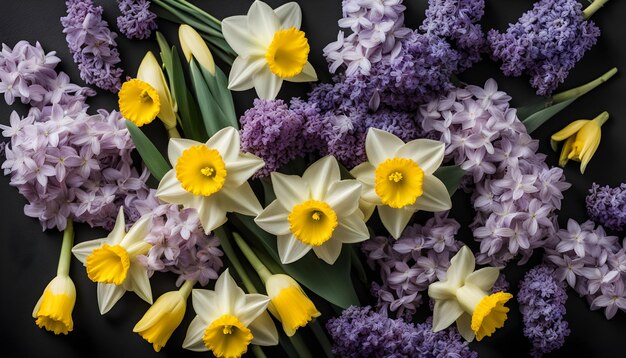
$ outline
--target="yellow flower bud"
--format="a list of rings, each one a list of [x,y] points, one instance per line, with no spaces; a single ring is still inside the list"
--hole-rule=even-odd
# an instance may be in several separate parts
[[[215,75],[215,63],[212,55],[205,41],[195,29],[188,25],[182,24],[179,28],[179,39],[183,53],[188,62],[193,58],[212,75]]]
[[[70,277],[65,275],[58,275],[46,287],[43,294],[34,308],[32,316],[36,319],[36,323],[38,327],[43,328],[56,334],[66,334],[73,330],[73,321],[71,316],[76,300],[76,292],[74,284]]]
[[[266,282],[266,290],[271,302],[268,307],[271,313],[280,321],[287,336],[293,336],[299,327],[303,327],[315,317],[322,315],[316,308],[313,303],[306,295],[298,283],[289,276],[281,274],[276,274],[268,278]]]
[[[161,67],[152,52],[148,51],[144,57],[137,71],[137,79],[147,83],[157,91],[160,101],[160,110],[157,116],[164,124],[167,129],[175,128],[177,121],[176,119],[177,105],[175,101],[172,97],[167,83]]]

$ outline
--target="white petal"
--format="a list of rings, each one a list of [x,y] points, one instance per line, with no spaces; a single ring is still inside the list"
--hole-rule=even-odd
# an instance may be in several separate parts
[[[168,145],[168,158],[172,166],[175,167],[179,158],[185,150],[189,149],[190,147],[198,145],[202,145],[203,143],[188,139],[180,138],[170,138]]]
[[[459,332],[464,339],[469,342],[473,341],[475,337],[475,333],[471,328],[471,316],[464,312],[456,321],[457,328]]]
[[[437,212],[449,210],[452,206],[450,195],[444,183],[439,179],[433,175],[429,175],[425,174],[423,178],[423,193],[415,202],[411,207],[412,209],[433,212]]]
[[[428,139],[416,139],[405,144],[401,147],[398,150],[395,154],[396,157],[407,158],[411,159],[419,165],[426,174],[431,174],[440,167],[444,157],[445,147],[444,143]]]
[[[450,285],[445,281],[438,281],[431,283],[428,287],[428,294],[431,299],[438,300],[447,300],[455,298],[455,294],[457,288]]]
[[[259,98],[269,100],[275,99],[280,90],[282,85],[283,79],[279,77],[272,73],[269,67],[264,67],[256,73],[253,79],[254,86],[257,94]]]
[[[333,156],[329,155],[320,159],[308,167],[301,177],[308,183],[311,190],[311,199],[325,201],[327,191],[332,184],[341,180],[339,166],[336,160]]]
[[[369,162],[375,167],[376,167],[382,162],[389,158],[393,158],[396,151],[405,144],[401,139],[390,133],[374,128],[369,128],[366,139],[366,151]]]
[[[446,276],[446,282],[453,286],[459,287],[463,284],[465,279],[468,275],[474,271],[475,265],[475,260],[474,256],[472,252],[467,246],[463,246],[451,260],[450,265],[447,271]]]
[[[314,246],[313,250],[317,257],[321,259],[330,265],[333,265],[341,253],[342,246],[342,242],[340,240],[336,240],[330,239],[320,246]]]
[[[271,42],[275,33],[280,29],[280,22],[278,17],[272,8],[267,4],[261,1],[254,1],[247,14],[248,29],[254,32],[254,35],[259,43],[269,45]]]
[[[226,162],[227,177],[224,185],[230,187],[239,187],[244,183],[255,173],[265,165],[264,160],[250,153],[241,153],[236,160]]]
[[[364,216],[364,221],[367,222],[373,213],[377,206],[377,205],[364,200],[360,200],[359,203],[359,208],[363,214]]]
[[[361,184],[355,180],[345,180],[341,181],[335,182],[328,187],[328,191],[325,200],[326,203],[332,207],[334,211],[340,215],[349,215],[355,212],[358,208],[359,199],[361,195]]]
[[[281,261],[281,263],[286,264],[296,261],[301,258],[305,255],[310,251],[312,247],[303,243],[299,240],[295,238],[291,233],[287,235],[281,235],[277,236],[277,245],[278,251]]]
[[[222,33],[225,39],[233,50],[240,56],[244,57],[253,56],[263,56],[266,50],[257,40],[254,34],[249,30],[246,16],[239,15],[229,17],[222,20]]]
[[[245,303],[245,293],[236,283],[229,273],[229,269],[226,269],[219,277],[215,285],[215,289],[217,301],[220,311],[224,314],[229,314],[233,315],[235,312],[235,307],[243,306]]]
[[[139,243],[143,243],[145,238],[150,232],[152,226],[152,222],[153,218],[151,213],[143,215],[137,222],[135,222],[128,232],[118,244],[130,252],[133,250],[130,250],[131,246],[135,245]]]
[[[107,237],[108,241],[112,243],[117,243],[121,242],[126,234],[126,229],[124,213],[124,207],[120,206],[114,227]]]
[[[413,212],[409,210],[403,208],[397,209],[384,205],[378,205],[378,211],[379,215],[382,222],[385,227],[394,238],[397,239],[401,236],[402,232],[413,215]]]
[[[106,314],[119,300],[125,294],[126,290],[121,286],[119,286],[112,284],[97,283],[97,295],[99,310],[101,315]]]
[[[289,2],[273,10],[280,21],[280,25],[281,29],[288,29],[294,27],[299,30],[301,26],[302,14],[300,7],[296,2]]]
[[[310,199],[310,188],[307,182],[301,177],[294,175],[287,175],[276,172],[271,172],[271,179],[276,198],[286,211],[291,212],[294,206]]]
[[[262,312],[248,327],[253,335],[253,339],[251,343],[256,345],[263,346],[270,346],[277,345],[279,340],[278,337],[278,333],[275,325],[272,319],[266,311]]]
[[[159,183],[156,193],[156,197],[165,202],[171,204],[182,205],[190,202],[194,195],[184,189],[183,189],[181,184],[176,177],[176,173],[174,169],[170,169],[164,176]]]
[[[197,210],[199,219],[206,234],[207,234],[227,221],[226,210],[217,199],[217,197],[214,196],[210,197],[195,197],[191,205],[185,207],[191,207]]]
[[[245,294],[245,304],[241,307],[236,310],[235,315],[241,322],[245,326],[247,326],[266,310],[267,306],[270,301],[268,296],[260,294]]]
[[[183,348],[193,351],[201,352],[208,351],[208,349],[204,343],[203,338],[205,330],[208,326],[198,314],[191,322],[187,330],[187,332],[182,345]]]
[[[489,292],[492,288],[500,273],[500,269],[496,267],[485,267],[469,274],[465,279],[465,283],[473,284],[482,290]]]
[[[212,291],[204,289],[192,289],[192,303],[194,310],[198,316],[202,319],[205,326],[220,316],[226,312],[221,312],[217,302],[217,297],[215,291]]]
[[[224,209],[229,212],[236,212],[241,214],[255,217],[261,213],[263,209],[258,199],[254,193],[249,183],[246,182],[237,188],[222,188],[220,192],[215,195],[219,195],[219,201],[223,206]]]
[[[364,220],[363,215],[359,210],[351,215],[341,218],[340,222],[333,233],[332,240],[336,239],[344,243],[355,243],[364,241],[369,239],[369,232]]]
[[[81,263],[85,264],[87,257],[96,249],[100,247],[105,243],[108,242],[106,239],[98,239],[94,240],[91,240],[80,243],[76,245],[72,248],[72,253]]]
[[[350,172],[351,175],[361,182],[362,182],[371,186],[375,186],[375,168],[372,164],[368,162],[364,162],[353,168]]]
[[[460,317],[463,312],[461,307],[456,300],[439,300],[435,302],[433,316],[433,332],[437,332],[442,330],[448,327],[453,323]]]
[[[229,80],[228,89],[235,91],[244,91],[254,87],[253,79],[257,72],[259,71],[267,65],[265,58],[260,56],[244,57],[239,57],[235,58],[229,74]]]
[[[315,70],[313,66],[307,61],[302,71],[302,72],[295,76],[287,78],[285,78],[285,81],[297,83],[306,82],[313,82],[318,80],[318,78]]]
[[[240,152],[240,138],[238,130],[230,126],[222,129],[215,133],[206,143],[207,147],[218,150],[225,163],[238,160]]]
[[[132,260],[128,273],[128,277],[126,279],[123,284],[126,290],[135,292],[140,298],[148,303],[153,304],[153,299],[151,289],[151,287],[146,268],[142,265],[136,260]]]
[[[275,235],[286,235],[290,233],[290,225],[288,221],[288,216],[289,212],[284,209],[277,200],[275,200],[262,211],[254,220],[256,224],[264,230]]]

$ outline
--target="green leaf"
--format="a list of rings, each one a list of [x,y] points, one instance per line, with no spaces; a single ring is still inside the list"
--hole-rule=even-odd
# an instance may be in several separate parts
[[[575,101],[579,97],[576,97],[553,105],[532,114],[522,121],[525,126],[529,134],[535,130],[548,120],[565,108]]]
[[[440,167],[435,171],[434,175],[442,181],[445,185],[451,197],[458,188],[462,179],[465,174],[465,172],[460,165],[453,165],[451,166],[444,166]]]
[[[221,107],[229,120],[230,120],[232,126],[238,129],[239,125],[235,109],[231,91],[228,88],[228,80],[225,74],[220,68],[216,66],[216,78],[218,86],[219,91],[218,96],[218,101],[221,105]]]
[[[195,93],[207,134],[210,137],[218,131],[228,125],[224,120],[225,116],[214,99],[205,80],[200,67],[194,59],[191,60],[190,66],[192,82]]]
[[[170,86],[172,89],[172,94],[176,99],[178,106],[178,111],[180,115],[180,122],[186,137],[198,141],[204,142],[208,138],[204,130],[198,111],[197,105],[187,86],[181,60],[176,47],[172,47],[172,74],[170,80]]]
[[[286,273],[315,293],[331,303],[344,309],[352,305],[359,305],[359,301],[353,286],[350,273],[351,265],[350,250],[343,249],[340,256],[333,265],[329,265],[320,259],[311,251],[302,258],[292,264],[280,264]],[[230,218],[240,230],[246,230],[248,234],[255,236],[267,250],[271,256],[276,262],[280,262],[277,250],[276,237],[265,232],[256,225],[251,217],[235,214]]]
[[[533,104],[517,108],[516,114],[519,120],[523,122],[527,118],[533,114],[552,105],[553,103],[552,99],[548,99]]]
[[[159,181],[171,168],[169,164],[155,146],[141,130],[133,123],[127,120],[126,121],[126,125],[134,143],[136,148],[145,164],[153,176]]]

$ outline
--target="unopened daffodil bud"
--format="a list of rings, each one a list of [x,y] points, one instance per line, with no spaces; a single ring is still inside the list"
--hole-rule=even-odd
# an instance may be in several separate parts
[[[137,79],[138,79],[148,84],[157,91],[160,102],[160,110],[157,115],[157,116],[164,124],[168,131],[176,127],[177,121],[176,117],[177,105],[171,94],[171,93],[160,65],[152,52],[148,51],[144,57],[137,71]]]
[[[609,119],[609,114],[605,111],[592,120],[578,120],[571,123],[563,129],[552,135],[551,140],[551,145],[553,150],[557,151],[557,142],[565,140],[559,160],[559,165],[563,168],[569,159],[581,162],[580,170],[583,175],[590,160],[593,156],[599,145],[601,137],[601,126]]]
[[[73,321],[71,316],[76,300],[76,291],[74,283],[69,276],[63,275],[57,275],[46,287],[43,294],[34,308],[32,316],[36,319],[36,323],[38,327],[43,328],[56,334],[66,334],[73,330]]]
[[[182,50],[187,61],[191,62],[191,58],[195,58],[198,63],[212,75],[215,76],[215,63],[212,55],[205,41],[195,29],[188,25],[182,24],[179,28],[179,40],[181,44]]]
[[[282,274],[276,274],[268,278],[266,282],[266,291],[271,301],[268,307],[271,313],[282,323],[284,331],[289,337],[293,336],[298,328],[306,326],[312,319],[321,315],[311,300],[310,300],[297,282],[289,276]]]

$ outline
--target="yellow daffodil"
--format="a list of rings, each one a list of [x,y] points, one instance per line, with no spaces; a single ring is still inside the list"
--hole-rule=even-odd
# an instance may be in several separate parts
[[[118,95],[118,101],[120,112],[124,118],[129,120],[139,127],[152,122],[161,110],[161,103],[159,95],[156,89],[149,84],[139,79],[132,79],[123,83]]]
[[[551,136],[551,145],[553,150],[557,151],[557,142],[565,140],[559,160],[559,165],[562,167],[566,165],[567,161],[571,159],[576,161],[581,162],[580,169],[582,175],[588,164],[598,147],[601,139],[601,126],[609,119],[609,114],[605,111],[592,120],[578,120],[571,123],[563,129]]]
[[[312,319],[321,315],[313,303],[307,296],[299,284],[292,277],[282,274],[276,274],[269,277],[265,283],[266,287],[266,291],[271,301],[268,307],[271,313],[282,323],[284,331],[289,337],[293,336],[298,328],[306,326]]]
[[[444,143],[426,139],[418,139],[405,143],[393,134],[378,129],[370,128],[366,138],[366,150],[368,161],[361,164],[354,168],[351,173],[363,186],[360,204],[367,219],[376,207],[383,224],[393,237],[397,239],[401,234],[410,219],[415,212],[421,210],[435,212],[449,210],[451,206],[451,199],[444,183],[432,174],[441,166],[444,155]]]
[[[433,331],[437,332],[446,328],[456,321],[459,333],[468,341],[472,341],[475,337],[479,342],[486,336],[491,336],[495,330],[502,327],[507,318],[508,308],[503,305],[513,297],[510,293],[500,292],[489,294],[491,289],[499,274],[499,268],[487,267],[475,271],[475,258],[468,246],[463,246],[459,252],[453,257],[447,271],[445,280],[432,283],[428,289],[428,294],[435,302],[433,318]]]
[[[183,343],[183,348],[195,351],[211,351],[216,357],[233,358],[240,357],[247,352],[249,344],[268,346],[278,344],[278,333],[272,320],[266,310],[269,300],[267,296],[256,294],[246,294],[236,285],[227,268],[217,280],[214,291],[195,289],[192,293],[192,303],[197,316],[192,320]]]
[[[159,297],[134,327],[133,332],[137,333],[148,342],[153,344],[154,351],[158,352],[164,347],[174,331],[180,325],[185,313],[187,304],[185,304],[195,282],[191,281],[186,281],[180,289],[181,290],[168,292]]]
[[[99,309],[101,314],[107,313],[123,295],[127,291],[134,291],[142,300],[152,304],[152,296],[150,284],[146,268],[138,261],[137,256],[146,254],[152,246],[144,241],[149,232],[152,220],[152,214],[143,215],[126,233],[123,207],[120,208],[114,228],[106,238],[88,241],[75,245],[72,251],[75,257],[85,265],[88,277],[93,281],[98,283],[97,292]]]
[[[287,3],[273,10],[270,6],[261,1],[255,1],[251,6],[246,16],[234,16],[226,18],[222,21],[222,30],[224,37],[228,43],[238,55],[232,66],[229,78],[229,89],[236,91],[247,90],[254,87],[259,97],[263,99],[274,99],[278,93],[283,81],[297,82],[317,81],[316,71],[308,61],[310,47],[304,32],[300,30],[302,14],[299,5],[294,2]]]
[[[187,139],[170,139],[168,147],[168,156],[173,168],[165,174],[158,186],[156,196],[163,201],[173,204],[182,205],[187,208],[195,208],[198,212],[201,224],[207,234],[227,221],[226,212],[233,212],[256,216],[263,209],[247,181],[257,170],[263,167],[264,163],[262,159],[249,153],[241,153],[239,132],[231,126],[219,131],[205,143],[202,143]]]
[[[276,198],[255,220],[259,227],[277,236],[278,253],[283,264],[294,262],[301,258],[312,249],[318,257],[329,264],[333,264],[340,255],[343,243],[354,243],[363,241],[369,238],[369,233],[362,214],[358,206],[358,199],[361,194],[361,185],[355,180],[341,180],[339,166],[335,158],[328,155],[313,164],[305,171],[302,177],[274,172],[270,174]]]
[[[216,72],[214,59],[205,41],[195,29],[188,25],[182,24],[179,28],[179,39],[184,56],[189,63],[193,57],[194,59],[212,75]]]

